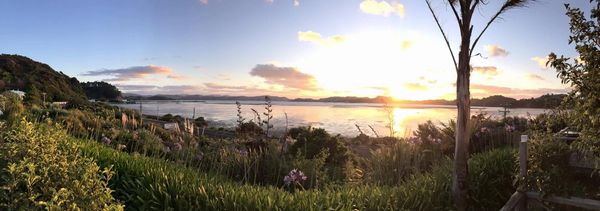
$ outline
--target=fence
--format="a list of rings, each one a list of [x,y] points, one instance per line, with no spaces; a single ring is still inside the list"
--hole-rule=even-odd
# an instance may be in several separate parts
[[[548,197],[542,197],[538,192],[524,191],[517,190],[510,198],[506,204],[501,209],[501,211],[518,210],[527,210],[529,205],[529,204],[537,206],[547,210],[552,210],[543,203],[544,201],[553,203],[592,210],[600,210],[600,201],[573,197],[558,197],[554,196]],[[527,163],[528,153],[527,149],[528,139],[528,135],[522,135],[519,145],[519,177],[527,177]]]

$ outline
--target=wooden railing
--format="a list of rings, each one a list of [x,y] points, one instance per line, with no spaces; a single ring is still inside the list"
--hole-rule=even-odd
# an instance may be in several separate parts
[[[541,202],[548,202],[556,204],[564,205],[592,210],[600,210],[600,201],[573,197],[569,197],[569,198],[552,196],[548,197],[542,197],[540,193],[528,191],[523,191],[517,190],[510,198],[507,202],[501,209],[501,211],[520,210],[527,210],[529,204],[537,206],[547,210],[552,210]],[[527,160],[528,154],[527,149],[528,139],[528,135],[522,135],[519,145],[519,178],[527,178]]]

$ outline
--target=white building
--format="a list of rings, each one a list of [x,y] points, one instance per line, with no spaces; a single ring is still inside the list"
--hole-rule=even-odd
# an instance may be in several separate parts
[[[12,90],[8,91],[10,92],[17,95],[21,98],[24,98],[26,94],[25,92],[17,90]]]

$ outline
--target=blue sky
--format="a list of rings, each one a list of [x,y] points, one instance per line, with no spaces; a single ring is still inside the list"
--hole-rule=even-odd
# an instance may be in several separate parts
[[[374,96],[383,95],[414,99],[439,98],[453,98],[453,83],[455,76],[449,54],[424,1],[404,0],[399,1],[365,0],[170,0],[65,0],[61,1],[39,0],[4,1],[0,21],[3,27],[0,31],[0,43],[3,53],[20,54],[48,64],[55,69],[84,81],[105,80],[117,85],[124,91],[143,94],[175,93],[196,94],[276,95],[294,97],[316,97],[338,95]],[[485,96],[497,93],[517,97],[529,97],[551,92],[564,92],[565,88],[556,78],[553,70],[540,67],[534,58],[543,59],[550,51],[576,57],[572,46],[568,45],[568,22],[563,4],[568,2],[589,12],[590,4],[586,1],[545,0],[536,2],[528,7],[511,10],[489,29],[475,50],[488,58],[477,58],[472,61],[474,68],[472,91],[475,96]],[[458,47],[458,34],[448,6],[438,0],[432,0],[454,47]],[[475,31],[479,31],[481,25],[498,6],[492,3],[482,8],[476,16]]]

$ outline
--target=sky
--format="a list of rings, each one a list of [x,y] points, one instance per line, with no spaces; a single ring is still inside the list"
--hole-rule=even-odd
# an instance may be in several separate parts
[[[50,65],[56,70],[84,81],[102,80],[115,85],[126,93],[145,94],[264,95],[310,98],[333,96],[390,96],[400,99],[422,100],[429,99],[454,99],[456,75],[449,52],[424,0],[168,0],[13,0],[3,2],[3,11],[0,15],[0,43],[2,53],[23,55]],[[581,0],[540,0],[526,7],[510,10],[488,29],[474,50],[482,55],[472,58],[471,92],[474,98],[498,94],[518,98],[536,97],[548,93],[565,93],[568,89],[556,76],[555,71],[543,66],[550,51],[570,57],[577,57],[573,46],[568,44],[569,20],[565,14],[565,2],[589,12],[590,2]],[[434,11],[439,15],[442,26],[449,36],[451,45],[456,53],[460,36],[449,6],[441,0],[432,0]],[[474,35],[478,33],[502,1],[490,1],[474,15]]]

